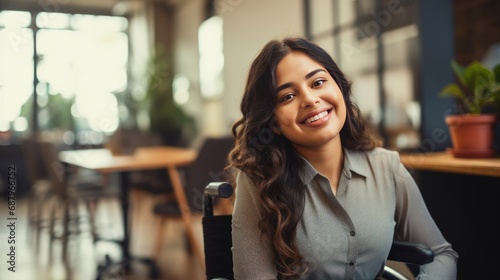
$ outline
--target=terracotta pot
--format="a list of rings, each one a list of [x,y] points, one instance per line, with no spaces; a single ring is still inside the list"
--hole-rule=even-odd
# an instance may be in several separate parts
[[[479,157],[485,157],[494,155],[494,151],[492,149],[493,145],[494,131],[495,125],[498,119],[496,115],[492,114],[483,114],[479,115],[448,115],[445,120],[449,128],[451,139],[453,146],[453,150],[462,154],[469,152],[477,152]],[[473,155],[468,157],[477,157]]]

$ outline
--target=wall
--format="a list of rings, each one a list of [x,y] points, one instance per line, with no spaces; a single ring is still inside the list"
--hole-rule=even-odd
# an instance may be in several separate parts
[[[236,1],[222,0],[221,2],[240,4],[218,10],[224,19],[225,72],[224,78],[226,83],[224,104],[227,110],[225,120],[232,123],[241,117],[239,105],[243,92],[249,67],[253,59],[264,45],[270,40],[288,35],[297,36],[304,36],[304,29],[303,31],[304,22],[302,8],[302,0],[279,0],[273,1],[257,0],[253,1],[243,0]]]
[[[302,0],[278,0],[274,1],[256,0],[222,0],[216,1],[216,12],[224,19],[224,46],[225,62],[224,75],[225,87],[223,96],[220,100],[210,101],[201,99],[198,81],[199,70],[198,65],[198,27],[204,18],[204,0],[189,1],[177,7],[175,26],[176,73],[183,73],[191,82],[189,103],[184,107],[197,118],[203,135],[217,135],[230,133],[232,124],[241,117],[239,106],[243,92],[247,73],[252,60],[268,40],[287,35],[303,36]]]
[[[475,60],[480,60],[484,59],[487,52],[491,45],[500,43],[500,18],[499,14],[500,8],[500,1],[490,0],[472,1],[474,0],[453,0],[454,43],[456,52],[456,58],[459,63],[463,64],[467,64]]]
[[[176,7],[174,33],[174,66],[176,74],[184,75],[190,82],[189,92],[190,96],[188,103],[183,105],[185,111],[197,119],[197,123],[202,124],[204,113],[202,108],[203,104],[200,98],[199,84],[198,49],[198,27],[203,19],[203,1],[197,0],[195,1],[188,1],[184,4],[180,5]],[[207,134],[201,126],[201,134]]]
[[[453,39],[453,21],[451,12],[453,8],[451,0],[434,1],[430,0],[421,0],[419,3],[419,21],[421,56],[419,75],[420,94],[419,99],[421,103],[422,113],[422,122],[420,130],[421,138],[420,152],[433,152],[442,151],[451,146],[451,142],[446,124],[444,119],[447,114],[453,113],[453,99],[440,97],[438,92],[447,84],[453,80],[453,74],[450,66],[450,62],[454,56]]]

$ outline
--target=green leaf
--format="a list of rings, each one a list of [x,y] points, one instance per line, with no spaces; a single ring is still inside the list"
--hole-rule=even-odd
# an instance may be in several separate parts
[[[498,64],[493,68],[492,72],[493,71],[496,83],[499,84],[500,84],[500,64]]]
[[[454,97],[460,99],[465,99],[466,97],[464,93],[457,84],[453,83],[451,83],[444,87],[440,92],[440,96],[443,97]]]
[[[465,80],[464,76],[465,68],[459,64],[454,60],[452,60],[451,65],[451,67],[454,72],[459,79],[461,83],[465,85]]]
[[[474,82],[474,88],[473,86],[474,92],[474,99],[480,100],[486,98],[489,82],[484,79],[483,77],[479,76],[477,76]]]
[[[477,61],[474,61],[466,67],[463,76],[465,81],[464,85],[472,91],[475,92],[477,87],[483,88],[485,87],[494,80],[493,73],[489,69],[485,68],[482,64]]]
[[[500,101],[500,83],[496,83],[493,87],[492,85],[491,92],[492,90],[492,96],[497,99],[498,99],[499,103]]]
[[[468,113],[474,114],[478,114],[482,113],[483,108],[490,105],[495,104],[498,109],[500,109],[500,64],[497,65],[491,70],[485,67],[478,61],[474,61],[465,67],[452,60],[451,65],[453,70],[460,82],[459,84],[455,83],[450,84],[441,90],[440,95],[442,96],[455,97],[461,101]]]
[[[476,99],[472,99],[472,101],[467,98],[465,98],[464,100],[463,98],[463,103],[467,111],[471,114],[480,114],[482,109],[482,107],[478,100]]]

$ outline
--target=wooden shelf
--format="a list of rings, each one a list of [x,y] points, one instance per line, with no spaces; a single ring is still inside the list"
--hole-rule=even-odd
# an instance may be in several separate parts
[[[456,158],[451,154],[442,152],[440,153],[422,153],[402,154],[400,155],[402,163],[409,169],[425,170],[430,171],[448,172],[464,174],[489,176],[500,177],[500,157],[488,158]]]

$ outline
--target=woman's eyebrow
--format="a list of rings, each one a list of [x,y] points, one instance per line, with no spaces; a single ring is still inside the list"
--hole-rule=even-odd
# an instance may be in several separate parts
[[[314,70],[309,73],[304,77],[307,79],[308,79],[315,75],[316,73],[321,72],[327,72],[323,69],[317,69],[315,70]]]
[[[316,73],[321,72],[327,72],[323,69],[316,69],[312,71],[305,75],[305,79],[308,79],[315,75]],[[276,88],[276,92],[278,92],[284,89],[292,86],[292,83],[289,82],[281,85]]]

